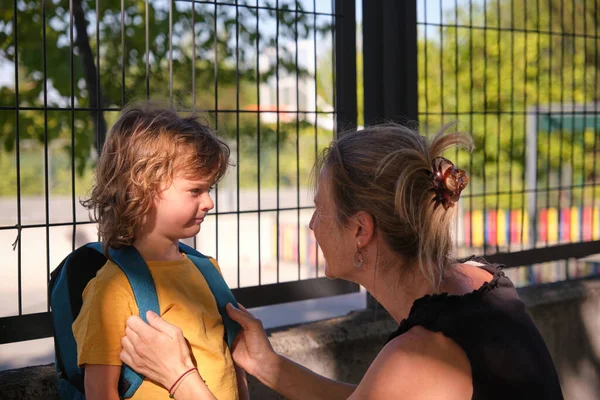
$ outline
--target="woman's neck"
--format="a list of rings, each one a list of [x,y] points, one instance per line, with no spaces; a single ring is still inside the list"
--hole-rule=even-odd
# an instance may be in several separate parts
[[[365,287],[392,316],[398,323],[407,317],[415,300],[429,294],[433,294],[434,292],[430,283],[423,275],[418,268],[404,265],[402,261],[396,258],[380,263],[373,269],[365,271],[361,278],[355,281]],[[492,280],[493,276],[488,272],[475,266],[463,264],[458,264],[446,272],[439,291],[453,295],[464,295],[480,288],[484,283]],[[402,275],[399,271],[405,271]]]
[[[357,282],[366,288],[369,292],[390,314],[396,322],[400,323],[403,319],[407,318],[411,308],[415,300],[433,292],[429,283],[418,271],[412,272],[406,272],[404,280],[400,277],[401,273],[394,273],[387,267],[383,268],[379,267],[374,271],[370,271],[371,277],[369,278],[367,273],[363,282]],[[398,265],[389,267],[401,272],[403,266]]]

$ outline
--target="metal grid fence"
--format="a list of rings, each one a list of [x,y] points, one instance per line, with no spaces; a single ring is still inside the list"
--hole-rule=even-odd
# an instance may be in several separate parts
[[[224,275],[239,300],[250,307],[358,291],[357,285],[323,278],[323,258],[308,226],[312,207],[309,173],[319,150],[333,138],[338,126],[356,125],[355,14],[354,1],[278,0],[217,1],[121,0],[41,0],[30,2],[15,0],[0,7],[0,139],[0,165],[5,176],[0,188],[0,249],[3,265],[0,275],[0,344],[51,336],[49,305],[46,299],[46,282],[51,271],[73,248],[97,239],[95,227],[78,201],[90,190],[94,164],[108,131],[124,106],[139,100],[159,100],[183,113],[199,111],[230,145],[235,166],[214,191],[215,208],[191,243],[203,252],[218,258]]]
[[[472,179],[458,213],[456,232],[459,254],[490,254],[499,261],[507,260],[511,266],[524,266],[551,261],[550,265],[536,265],[509,271],[517,284],[531,284],[599,273],[600,205],[600,100],[599,5],[597,0],[572,1],[554,0],[487,0],[449,1],[419,0],[418,27],[419,122],[423,130],[433,130],[450,121],[459,121],[459,129],[472,132],[476,147],[474,154],[459,151],[452,155],[458,166],[470,172]],[[565,260],[595,254],[597,255],[578,262]]]
[[[68,8],[59,1],[13,2],[12,7],[0,7],[0,165],[6,176],[0,184],[0,240],[4,264],[0,282],[14,291],[0,290],[3,309],[1,343],[50,336],[47,303],[42,300],[49,271],[72,249],[94,238],[95,229],[76,200],[89,188],[91,169],[106,132],[123,106],[132,100],[163,98],[183,112],[200,110],[232,147],[236,167],[215,192],[216,208],[193,243],[203,252],[216,256],[237,297],[249,307],[355,291],[357,286],[321,278],[323,261],[308,227],[311,204],[307,174],[319,149],[330,141],[339,126],[357,125],[355,16],[354,1],[185,1],[70,0]],[[599,142],[599,0],[571,2],[560,0],[418,0],[414,3],[364,1],[364,120],[371,124],[379,114],[417,118],[422,131],[430,133],[451,120],[459,121],[459,128],[473,133],[477,149],[472,155],[459,151],[450,156],[473,177],[459,208],[456,229],[459,255],[479,254],[516,268],[507,272],[520,285],[597,274],[600,243]]]

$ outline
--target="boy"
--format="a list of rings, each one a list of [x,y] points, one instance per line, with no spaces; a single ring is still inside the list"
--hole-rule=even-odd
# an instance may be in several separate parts
[[[108,248],[134,246],[147,264],[155,284],[162,318],[180,327],[188,341],[198,371],[213,394],[220,400],[246,398],[247,391],[244,373],[236,368],[224,338],[224,327],[213,295],[201,273],[189,259],[179,251],[178,240],[197,236],[204,218],[214,205],[209,193],[212,185],[219,181],[227,170],[230,152],[228,146],[194,117],[184,118],[171,111],[146,107],[126,109],[110,131],[97,167],[96,180],[89,198],[81,203],[93,212],[108,256]],[[119,356],[128,316],[140,314],[133,293],[125,275],[110,259],[84,289],[82,310],[72,326],[77,345],[78,363],[85,368],[85,389],[87,399],[119,399],[117,388],[121,369]],[[146,379],[132,398],[137,399],[169,399],[168,389]],[[219,269],[217,262],[211,258],[215,268]]]

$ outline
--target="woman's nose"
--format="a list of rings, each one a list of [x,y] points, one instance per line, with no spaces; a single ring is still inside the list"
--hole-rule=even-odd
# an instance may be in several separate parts
[[[310,230],[313,231],[314,231],[313,226],[314,228],[314,222],[315,218],[316,210],[315,210],[312,215],[309,225]]]

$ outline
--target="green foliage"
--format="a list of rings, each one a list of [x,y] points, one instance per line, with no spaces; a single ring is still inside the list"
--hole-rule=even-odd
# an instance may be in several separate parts
[[[316,133],[314,127],[301,120],[296,128],[296,122],[280,124],[279,165],[277,161],[277,138],[276,126],[268,124],[261,124],[260,147],[260,168],[257,164],[258,160],[256,118],[244,117],[240,119],[239,164],[236,156],[237,142],[231,138],[227,140],[232,150],[232,161],[237,166],[231,169],[222,186],[235,188],[238,170],[241,189],[257,187],[259,172],[261,180],[261,188],[270,189],[277,187],[277,169],[279,169],[280,187],[296,187],[298,173],[301,187],[309,185],[309,176],[317,153],[332,140],[332,132],[319,129]],[[55,144],[48,152],[48,186],[50,195],[71,195],[73,191],[72,178],[75,178],[75,195],[78,199],[86,195],[93,181],[93,170],[90,162],[83,174],[75,173],[73,177],[70,150]],[[45,193],[45,176],[44,145],[30,139],[21,147],[20,186],[22,196],[39,196]],[[4,171],[3,178],[0,182],[0,196],[16,196],[17,181],[16,154],[0,151],[0,170]],[[226,119],[220,122],[229,131],[236,133],[236,120]],[[298,153],[299,164],[296,163]],[[298,132],[298,141],[295,140]]]
[[[418,45],[419,57],[419,108],[422,112],[420,123],[422,130],[431,133],[445,123],[458,120],[459,129],[473,133],[476,148],[471,157],[465,152],[459,152],[457,163],[474,177],[470,193],[476,195],[486,192],[487,205],[518,206],[522,204],[525,176],[527,112],[535,118],[534,110],[536,106],[557,108],[552,112],[592,103],[600,99],[598,40],[585,37],[596,37],[600,26],[600,17],[589,4],[586,10],[580,2],[561,2],[553,0],[536,7],[529,2],[490,1],[486,10],[474,2],[472,11],[465,5],[445,16],[445,25],[474,26],[470,29],[450,26],[439,28],[435,35],[432,27],[421,31]],[[596,163],[595,172],[593,159],[600,143],[598,132],[573,130],[567,123],[563,130],[557,129],[550,134],[542,129],[538,133],[538,189],[557,186],[561,182],[566,185],[590,182],[600,174],[600,163]],[[551,193],[549,203],[557,203],[558,195]],[[509,191],[516,192],[510,196],[492,194]],[[473,198],[479,206],[483,205],[480,195]]]
[[[18,81],[16,85],[0,87],[0,105],[14,107],[18,96],[19,106],[34,111],[19,111],[17,120],[15,111],[0,110],[0,141],[6,153],[14,150],[17,130],[21,141],[34,139],[47,144],[59,139],[73,139],[77,171],[80,176],[85,175],[85,168],[115,117],[113,112],[95,111],[97,100],[103,109],[120,109],[131,102],[148,98],[163,101],[173,95],[174,105],[181,109],[232,110],[256,103],[256,42],[262,50],[279,45],[279,73],[297,71],[292,43],[297,40],[312,39],[313,17],[308,14],[294,11],[289,3],[280,4],[281,11],[273,11],[274,4],[263,10],[225,5],[193,4],[189,2],[173,2],[172,14],[167,1],[128,0],[122,13],[120,0],[77,0],[73,0],[73,22],[70,18],[69,4],[62,1],[17,0],[16,25],[13,7],[0,7],[0,66],[11,72],[18,59]],[[277,73],[275,65],[261,66],[260,81],[265,82]],[[331,30],[330,21],[315,27],[322,34]],[[256,23],[260,19],[262,24],[270,24],[275,28],[256,30]],[[71,105],[88,111],[53,111],[68,109]],[[91,94],[95,91],[97,80],[101,91],[95,98]],[[231,138],[236,132],[222,131]],[[300,77],[308,72],[300,67]],[[169,39],[172,33],[172,52]],[[47,106],[51,111],[43,112]]]
[[[278,137],[276,127],[257,120],[256,113],[240,113],[238,126],[235,113],[214,110],[252,109],[257,102],[257,79],[267,83],[277,72],[274,62],[256,71],[256,41],[261,51],[279,44],[279,75],[295,73],[294,39],[313,39],[313,22],[320,40],[331,32],[331,21],[292,11],[255,10],[251,8],[198,4],[174,2],[172,18],[173,49],[171,61],[169,42],[169,2],[148,1],[148,20],[145,0],[126,1],[123,19],[126,29],[121,31],[121,0],[100,0],[97,19],[95,0],[73,0],[73,5],[82,7],[93,68],[97,68],[102,107],[117,110],[133,100],[169,98],[171,81],[174,103],[181,109],[211,110],[205,115],[235,149],[239,134],[240,186],[255,185],[258,175],[251,162],[257,162],[257,132],[260,132],[260,170],[266,174],[260,185],[266,187],[276,185],[271,173],[277,170],[277,142],[280,154],[280,183],[293,186],[296,181],[296,146],[299,146],[301,183],[312,165],[316,137],[318,149],[328,142],[332,133],[318,131],[304,123],[281,123]],[[600,22],[591,3],[553,1],[536,3],[500,0],[487,2],[485,11],[480,3],[460,6],[445,17],[443,22],[472,28],[441,27],[434,35],[431,27],[419,35],[419,94],[420,124],[422,131],[432,133],[444,123],[458,119],[460,129],[473,133],[476,149],[472,156],[461,150],[456,156],[457,164],[474,176],[466,194],[478,208],[483,206],[481,193],[486,193],[486,205],[520,206],[524,200],[526,112],[539,105],[581,105],[600,100],[598,33]],[[46,32],[40,0],[18,0],[16,36],[14,29],[14,10],[10,7],[0,7],[0,66],[10,72],[18,56],[18,104],[30,110],[0,110],[0,166],[8,178],[0,182],[0,195],[16,194],[15,150],[17,126],[22,146],[43,148],[43,143],[51,144],[51,166],[62,166],[51,175],[55,193],[71,193],[71,153],[75,158],[77,189],[89,186],[96,152],[93,148],[102,135],[94,111],[85,110],[97,100],[89,97],[96,80],[88,78],[89,66],[84,63],[84,49],[74,25],[72,52],[68,3],[57,0],[46,1]],[[600,173],[598,130],[575,131],[565,130],[538,133],[538,188],[593,182]],[[30,194],[43,194],[43,151],[35,150],[35,157],[22,148],[21,171],[21,191]],[[331,48],[318,52],[317,93],[326,103],[332,104]],[[0,86],[0,106],[15,107],[16,100],[15,86]],[[118,110],[99,113],[109,128],[118,116]],[[359,125],[362,121],[362,85],[358,84]],[[362,56],[357,58],[357,72],[362,78]],[[515,194],[494,196],[489,193],[509,191]],[[550,195],[547,201],[556,204],[559,195]],[[564,181],[565,171],[572,172],[572,180]],[[83,111],[69,111],[71,102]],[[282,9],[291,10],[289,3],[279,4]],[[146,25],[148,25],[148,55],[146,51]],[[146,74],[146,56],[149,60],[148,78]],[[100,42],[96,40],[96,20]],[[44,102],[44,87],[49,94]],[[300,69],[301,77],[309,72]]]
[[[0,149],[0,168],[3,172],[3,177],[0,181],[0,196],[16,196],[18,186],[22,196],[39,196],[45,194],[46,182],[46,171],[43,145],[34,140],[29,140],[22,146],[20,154],[20,181],[17,177],[17,169],[15,153],[8,153]],[[50,195],[70,195],[74,192],[77,197],[84,196],[89,190],[93,177],[92,169],[87,167],[81,175],[72,169],[72,164],[70,153],[60,146],[53,146],[48,149],[48,191]],[[75,186],[73,191],[73,177],[75,182]]]
[[[224,181],[222,186],[235,188],[238,172],[240,188],[246,188],[257,187],[260,172],[261,188],[275,188],[277,184],[277,177],[279,174],[279,187],[295,188],[299,182],[301,187],[306,187],[309,183],[309,177],[317,155],[322,148],[330,143],[333,138],[333,132],[321,129],[315,130],[314,126],[305,121],[279,123],[279,143],[277,139],[277,124],[260,123],[260,129],[257,129],[257,120],[255,115],[240,115],[239,126],[234,118],[221,119],[219,123],[225,130],[235,133],[239,131],[239,144],[234,138],[227,140],[232,150],[232,162],[235,166]],[[260,140],[256,137],[260,133]],[[260,156],[260,166],[258,163]]]

